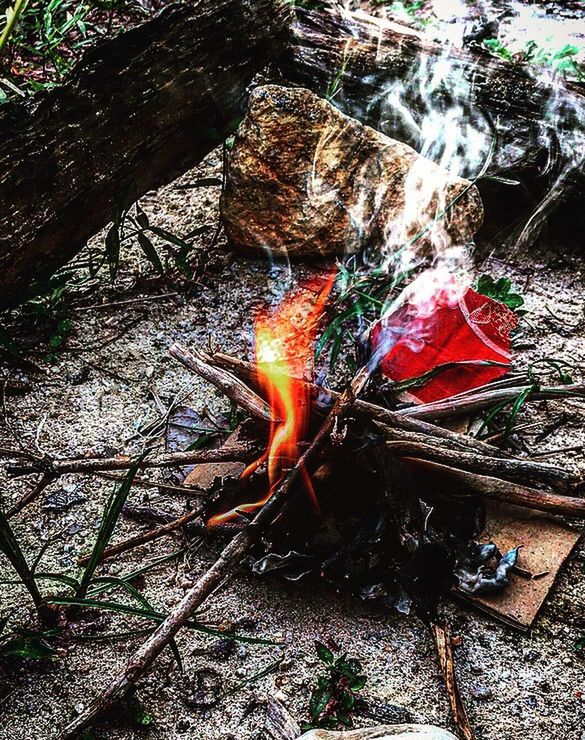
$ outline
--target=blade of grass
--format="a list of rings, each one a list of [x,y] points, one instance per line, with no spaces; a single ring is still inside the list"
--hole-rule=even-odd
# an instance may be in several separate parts
[[[248,678],[245,679],[232,688],[223,693],[220,699],[225,698],[238,692],[242,688],[262,678],[277,669],[284,660],[284,655],[264,668],[257,672]]]
[[[153,612],[155,611],[145,596],[134,586],[125,579],[113,576],[106,576],[93,579],[95,583],[101,583],[110,584],[114,586],[120,587],[128,593],[132,597],[143,607],[148,611]],[[169,647],[176,661],[180,671],[183,672],[183,664],[175,639],[169,643]]]
[[[2,54],[19,19],[28,4],[28,0],[17,0],[12,8],[8,8],[6,12],[6,24],[0,36],[0,55]]]
[[[131,489],[134,478],[146,453],[143,453],[129,470],[120,486],[114,488],[104,510],[100,527],[92,553],[84,571],[76,597],[82,598],[86,595],[94,575],[95,571],[110,540],[124,504]]]
[[[135,607],[123,603],[83,598],[56,597],[48,600],[48,602],[55,605],[87,607],[120,613],[128,615],[142,617],[157,622],[162,622],[167,616],[163,613]],[[224,638],[238,642],[275,646],[282,643],[269,639],[237,635],[207,627],[193,620],[189,620],[185,625],[189,628],[207,635]]]
[[[0,551],[5,555],[27,589],[37,609],[41,607],[44,603],[43,598],[40,593],[32,570],[29,566],[11,527],[3,512],[0,510]]]

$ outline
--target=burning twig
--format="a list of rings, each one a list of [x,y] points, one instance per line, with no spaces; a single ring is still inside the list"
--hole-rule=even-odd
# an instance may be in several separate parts
[[[181,601],[128,661],[125,668],[81,715],[74,720],[62,733],[61,740],[71,740],[77,737],[108,709],[127,695],[194,612],[237,565],[265,527],[271,523],[294,492],[294,487],[303,474],[313,464],[323,445],[337,427],[367,383],[369,374],[365,366],[356,375],[344,393],[339,397],[310,445],[275,490],[247,527],[231,540],[215,563],[202,575]]]

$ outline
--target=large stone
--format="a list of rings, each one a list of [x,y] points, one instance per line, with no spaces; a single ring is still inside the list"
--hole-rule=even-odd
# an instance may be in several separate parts
[[[365,247],[376,255],[392,253],[405,244],[415,253],[440,251],[452,245],[466,244],[482,223],[483,209],[478,190],[467,180],[453,176],[409,147],[343,114],[327,101],[304,89],[269,85],[256,88],[250,97],[248,111],[237,132],[234,145],[228,158],[226,187],[221,204],[226,233],[233,245],[249,252],[267,251],[275,256],[304,257],[328,257],[356,252]]]
[[[391,725],[360,729],[343,731],[312,730],[302,735],[298,740],[457,740],[453,734],[436,726],[415,724],[404,724],[402,725]]]

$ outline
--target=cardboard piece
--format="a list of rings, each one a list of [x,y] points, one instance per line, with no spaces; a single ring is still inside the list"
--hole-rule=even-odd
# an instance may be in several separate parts
[[[477,540],[482,543],[493,541],[503,553],[516,546],[522,545],[516,567],[509,573],[509,585],[500,593],[483,596],[469,596],[456,589],[455,594],[499,620],[515,628],[526,631],[530,628],[554,583],[560,569],[580,538],[581,533],[551,519],[547,514],[509,505],[486,502],[487,521],[485,530]]]

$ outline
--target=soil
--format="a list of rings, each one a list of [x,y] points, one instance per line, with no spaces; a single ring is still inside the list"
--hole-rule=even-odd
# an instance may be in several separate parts
[[[45,362],[39,349],[33,356],[41,372],[24,371],[31,388],[23,395],[6,397],[1,447],[36,449],[58,456],[138,452],[146,440],[140,433],[177,399],[197,410],[226,411],[227,404],[214,390],[171,360],[166,350],[174,340],[197,348],[211,343],[237,355],[249,354],[253,311],[312,269],[245,260],[230,252],[222,236],[212,253],[204,251],[210,232],[201,241],[203,269],[193,285],[154,278],[150,265],[131,250],[126,253],[115,290],[104,277],[90,294],[69,299],[73,329],[55,364]],[[182,675],[167,651],[137,693],[154,722],[148,729],[136,729],[122,718],[102,727],[107,738],[195,738],[204,740],[261,739],[267,697],[278,691],[296,719],[306,718],[308,699],[318,668],[312,640],[332,640],[362,661],[369,680],[363,693],[377,702],[405,707],[403,714],[453,729],[430,635],[418,619],[387,612],[325,587],[258,579],[242,571],[221,588],[204,610],[204,620],[219,627],[237,626],[240,633],[283,641],[279,646],[238,645],[232,653],[216,638],[185,631],[177,638],[185,669]],[[455,651],[462,692],[479,740],[542,738],[583,739],[585,700],[583,657],[572,646],[584,629],[585,589],[582,582],[585,551],[581,544],[571,558],[530,634],[521,634],[457,603],[445,607],[461,642]],[[82,643],[64,639],[58,663],[10,662],[2,667],[0,739],[49,738],[89,701],[121,667],[137,641]],[[529,311],[516,342],[515,358],[520,366],[547,355],[585,368],[583,264],[577,253],[541,239],[528,256],[476,255],[477,270],[509,275],[524,291]],[[49,487],[41,498],[14,519],[15,530],[31,560],[45,541],[51,541],[40,568],[79,576],[76,559],[91,546],[112,481],[69,475]],[[208,541],[198,550],[193,542],[176,535],[122,556],[101,571],[110,575],[127,573],[184,545],[189,553],[146,574],[142,587],[153,608],[168,611],[215,556],[221,544]],[[220,172],[220,152],[214,152],[199,169],[140,201],[153,223],[181,234],[217,219],[217,188],[183,189],[179,186]],[[583,453],[553,451],[585,442],[585,405],[573,400],[532,404],[520,417],[545,425],[565,410],[566,421],[534,449],[553,452],[547,459],[583,470]],[[18,586],[3,586],[2,613],[15,625],[26,623],[30,610],[25,592]],[[137,625],[137,621],[114,614],[91,613],[82,631],[117,632]],[[186,501],[149,489],[135,488],[130,500],[181,513]],[[66,511],[47,511],[46,498],[61,488],[86,498]],[[9,479],[1,472],[5,507],[16,502],[33,481]],[[123,518],[117,526],[114,541],[147,526]],[[283,660],[272,674],[246,685],[240,685],[279,658]],[[208,695],[196,694],[198,677],[213,684]],[[62,587],[46,584],[46,590],[63,593]],[[199,699],[214,705],[204,708],[195,705]]]

